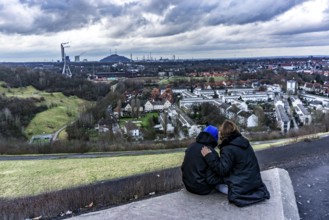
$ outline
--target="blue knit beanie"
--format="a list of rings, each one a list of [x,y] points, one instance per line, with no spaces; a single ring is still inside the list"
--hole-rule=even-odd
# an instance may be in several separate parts
[[[216,142],[218,141],[218,129],[214,126],[211,125],[207,126],[204,130],[204,132],[206,132],[210,134],[215,138]]]

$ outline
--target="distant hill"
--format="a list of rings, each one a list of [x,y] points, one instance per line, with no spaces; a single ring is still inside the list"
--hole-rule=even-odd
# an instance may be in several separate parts
[[[120,56],[116,54],[112,54],[112,55],[106,57],[100,60],[100,62],[107,62],[116,63],[121,62],[123,63],[130,62],[130,59],[127,58],[123,56]]]

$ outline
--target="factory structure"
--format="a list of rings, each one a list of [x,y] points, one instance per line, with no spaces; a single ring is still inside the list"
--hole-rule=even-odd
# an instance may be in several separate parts
[[[69,42],[64,42],[66,43],[61,43],[61,54],[62,60],[61,60],[63,64],[62,75],[66,76],[66,77],[70,78],[72,77],[72,73],[69,67],[69,61],[70,63],[69,56],[66,56],[65,49],[65,48],[69,47]]]

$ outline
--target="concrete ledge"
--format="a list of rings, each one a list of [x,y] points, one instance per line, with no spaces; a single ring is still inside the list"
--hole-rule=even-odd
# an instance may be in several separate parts
[[[291,180],[287,171],[283,169],[276,168],[261,172],[263,180],[271,194],[271,199],[248,207],[239,208],[229,203],[225,195],[218,193],[214,193],[210,195],[202,196],[191,194],[185,190],[131,203],[101,211],[89,213],[79,216],[74,217],[73,219],[89,220],[114,219],[130,219],[138,220],[157,219],[162,220],[166,219],[170,220],[201,219],[212,219],[216,220],[220,219],[251,220],[295,220],[300,219],[299,216]]]

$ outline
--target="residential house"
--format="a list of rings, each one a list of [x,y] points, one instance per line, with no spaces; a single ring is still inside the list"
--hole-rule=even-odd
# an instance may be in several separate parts
[[[146,112],[153,111],[162,111],[169,108],[171,106],[171,102],[168,100],[164,100],[162,101],[148,101],[144,104],[144,108]]]
[[[307,92],[311,92],[320,93],[322,89],[322,85],[318,83],[310,83],[306,82],[302,88],[303,90]]]
[[[294,97],[290,97],[290,98],[292,105],[294,108],[297,107],[298,104],[302,104],[302,101],[298,98]]]
[[[309,125],[311,123],[312,119],[310,112],[301,104],[297,104],[296,108],[295,106],[295,111],[297,114],[300,121],[301,122],[305,125]]]
[[[143,102],[139,100],[135,103],[135,100],[131,100],[130,103],[128,103],[124,105],[123,106],[122,111],[124,112],[128,112],[130,113],[140,111],[138,112],[143,112],[144,110],[143,106]]]
[[[244,101],[240,100],[234,100],[230,103],[233,105],[235,105],[241,110],[248,111],[248,106]]]
[[[231,108],[231,105],[227,103],[222,103],[219,107],[220,113],[226,117],[227,117],[228,113],[228,109]]]
[[[131,112],[132,111],[132,107],[131,107],[130,103],[126,103],[123,107],[122,110],[127,112]]]
[[[244,101],[260,102],[264,102],[268,101],[269,97],[270,96],[266,93],[255,93],[253,94],[243,94],[241,95],[241,99]]]
[[[323,106],[329,106],[329,98],[327,97],[320,96],[316,95],[306,94],[301,94],[300,97],[305,100],[309,102],[315,101],[319,101],[321,102]]]
[[[267,85],[267,90],[268,92],[281,93],[282,91],[281,87],[279,86],[281,85],[275,84],[273,85]]]
[[[105,133],[110,131],[110,128],[112,128],[113,135],[114,134],[121,133],[118,122],[117,123],[116,117],[114,117],[108,116],[110,117],[100,119],[97,124],[96,124],[94,129],[100,133]]]
[[[278,126],[281,130],[281,132],[286,133],[290,128],[290,119],[287,114],[283,106],[284,105],[277,105],[276,108],[276,117],[278,125]]]
[[[126,123],[123,128],[124,134],[128,135],[129,136],[134,138],[138,138],[141,137],[141,133],[139,128],[136,124],[131,121],[130,121],[126,122]]]
[[[251,94],[257,91],[256,90],[256,89],[251,87],[249,88],[229,88],[228,87],[227,92],[233,95],[234,93],[234,95],[239,94]]]
[[[276,108],[278,105],[284,106],[284,103],[280,97],[276,96],[274,99],[274,104]]]
[[[238,114],[238,123],[243,126],[247,128],[256,127],[258,126],[258,117],[254,114],[251,113],[247,111],[240,111]]]
[[[232,105],[230,109],[229,107],[227,110],[227,118],[235,121],[238,119],[238,113],[241,111],[243,111],[236,106],[237,105]]]
[[[182,97],[193,98],[197,98],[198,96],[199,95],[189,92],[191,91],[185,90],[181,93],[182,95]]]
[[[219,103],[215,101],[217,100],[205,98],[185,98],[179,101],[179,105],[180,107],[184,107],[188,108],[192,106],[193,105],[201,105],[203,103]]]
[[[144,106],[144,111],[147,112],[153,111],[153,103],[152,105],[151,101],[146,101],[145,105]]]
[[[221,96],[221,100],[224,104],[224,102],[229,103],[233,102],[232,101],[241,99],[241,95],[223,95]]]
[[[310,107],[316,110],[320,110],[323,109],[323,106],[321,101],[315,100],[314,101],[310,101],[308,104]]]
[[[169,113],[168,115],[166,114],[161,113],[159,119],[159,120],[161,124],[163,129],[166,128],[167,135],[168,134],[173,134],[174,132],[174,126],[172,125],[172,121],[170,120]]]

